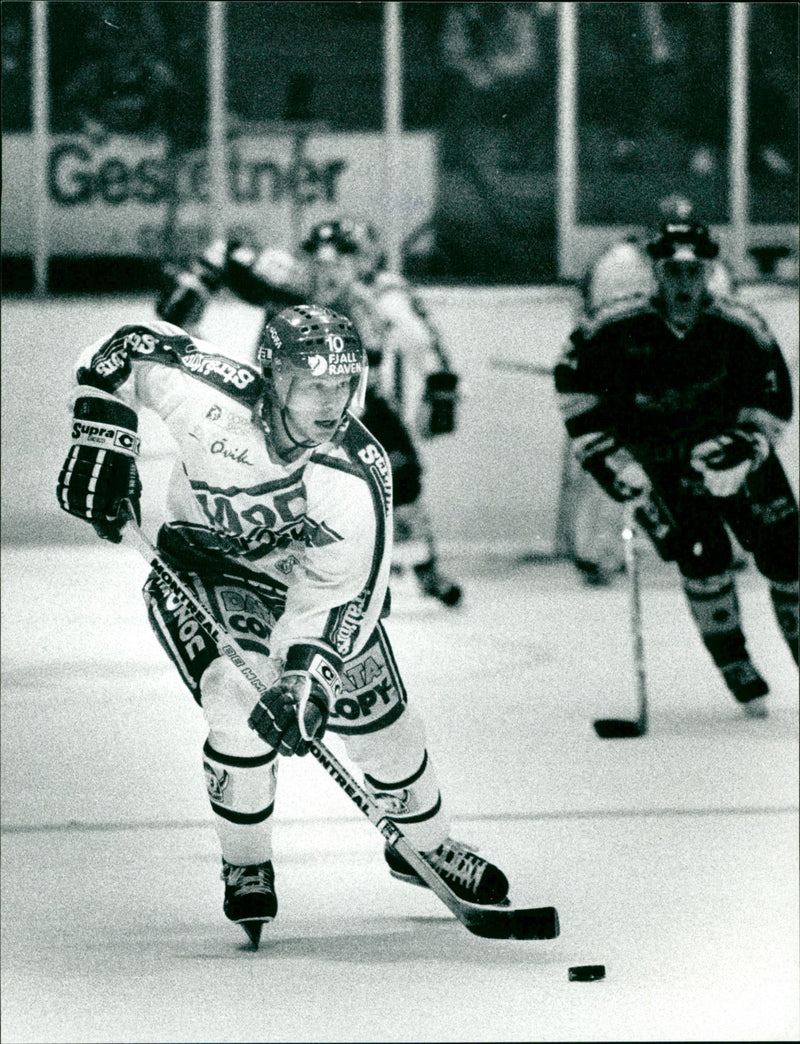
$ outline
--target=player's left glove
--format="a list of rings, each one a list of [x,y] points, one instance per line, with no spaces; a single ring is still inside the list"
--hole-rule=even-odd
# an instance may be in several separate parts
[[[456,406],[458,399],[458,376],[450,371],[438,371],[427,375],[423,401],[427,410],[427,415],[423,424],[423,434],[429,437],[451,433],[455,430],[456,420]]]
[[[651,482],[643,467],[626,447],[607,447],[605,440],[599,443],[597,451],[586,454],[581,461],[582,466],[616,502],[623,502],[642,497],[651,489]]]
[[[248,720],[248,724],[264,741],[282,754],[303,756],[308,753],[311,741],[322,738],[326,729],[331,703],[341,692],[341,682],[337,667],[319,647],[308,645],[294,645],[289,651],[282,676],[276,685],[260,698]]]
[[[87,394],[79,397],[75,403],[72,433],[72,445],[58,478],[57,494],[60,505],[65,511],[92,523],[99,536],[115,543],[121,542],[121,532],[128,518],[126,502],[131,502],[138,523],[141,519],[140,510],[141,485],[136,464],[140,441],[137,434],[138,420],[135,411],[123,403]]]
[[[714,497],[725,498],[732,496],[740,489],[750,473],[761,465],[770,452],[770,445],[765,435],[753,426],[742,426],[729,429],[717,436],[697,444],[691,451],[690,465],[701,477],[706,490]]]

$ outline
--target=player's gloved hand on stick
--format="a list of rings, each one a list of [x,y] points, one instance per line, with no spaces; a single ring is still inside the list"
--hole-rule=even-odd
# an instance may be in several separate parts
[[[458,381],[457,375],[448,371],[438,371],[427,376],[424,397],[424,402],[427,408],[427,416],[424,423],[424,434],[430,438],[442,434],[451,434],[455,429],[455,418],[458,395],[457,391]]]
[[[64,510],[91,523],[100,537],[115,543],[121,542],[121,532],[129,516],[128,501],[132,507],[138,524],[141,520],[140,503],[142,489],[136,462],[139,450],[138,419],[134,410],[120,402],[83,394],[76,400],[72,432],[72,445],[59,475],[57,486],[58,501]]]
[[[583,459],[583,466],[600,484],[607,493],[616,501],[623,502],[643,497],[651,490],[651,482],[645,470],[629,450],[624,447],[619,447],[609,452],[592,454]]]
[[[701,476],[706,490],[714,497],[726,498],[734,495],[741,487],[749,474],[760,466],[769,454],[770,445],[765,435],[753,426],[730,428],[719,435],[699,443],[692,449],[690,461],[692,468]]]
[[[341,683],[337,668],[314,646],[293,646],[290,650],[282,676],[276,685],[263,695],[252,711],[247,723],[266,743],[286,756],[294,754],[303,756],[309,752],[311,740],[321,739],[325,731],[330,711],[330,704],[341,692]]]

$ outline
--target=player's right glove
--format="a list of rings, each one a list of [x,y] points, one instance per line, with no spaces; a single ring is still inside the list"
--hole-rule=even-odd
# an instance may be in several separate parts
[[[455,429],[455,415],[458,398],[457,390],[458,376],[450,371],[438,371],[428,375],[423,399],[428,411],[424,426],[424,434],[430,437],[452,433]]]
[[[123,403],[90,395],[80,395],[75,404],[71,447],[58,478],[57,494],[60,505],[66,511],[91,523],[100,537],[115,543],[121,542],[121,532],[128,518],[126,501],[130,501],[138,524],[141,520],[140,508],[141,488],[136,462],[139,450],[138,419],[135,411]]]
[[[193,260],[187,271],[173,266],[166,266],[164,270],[162,292],[156,304],[156,312],[160,318],[184,329],[196,324],[200,319],[210,297],[222,284],[229,251],[238,245],[216,240],[203,255]]]
[[[283,673],[277,684],[264,694],[254,708],[247,723],[269,745],[284,755],[304,755],[308,753],[311,741],[324,735],[330,711],[330,702],[341,694],[341,682],[337,668],[317,647],[309,645],[294,645],[289,651]]]
[[[651,482],[646,472],[629,450],[624,447],[619,447],[608,452],[601,450],[584,456],[581,460],[582,465],[612,498],[618,502],[623,502],[642,497],[651,489]]]
[[[730,429],[713,438],[705,440],[694,447],[691,453],[690,466],[701,476],[706,490],[714,497],[726,498],[734,495],[741,487],[750,473],[761,465],[769,454],[770,446],[766,436],[756,428],[744,426]]]

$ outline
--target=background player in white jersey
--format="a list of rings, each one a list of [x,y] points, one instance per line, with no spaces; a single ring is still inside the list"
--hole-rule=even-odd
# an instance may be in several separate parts
[[[245,650],[269,691],[255,706],[251,686],[175,600],[155,569],[143,588],[150,625],[204,713],[209,729],[202,756],[209,798],[222,853],[225,915],[245,928],[254,944],[277,910],[271,838],[279,755],[307,754],[308,738],[337,733],[372,794],[458,895],[476,903],[495,903],[505,898],[509,882],[497,868],[448,836],[449,824],[421,721],[409,701],[384,627],[392,544],[391,472],[385,452],[355,416],[365,391],[368,363],[351,320],[322,307],[300,305],[281,311],[266,327],[256,353],[238,359],[164,321],[126,326],[82,352],[76,370],[72,445],[58,479],[58,501],[66,511],[90,522],[102,538],[119,542],[129,500],[139,518],[138,411],[145,407],[161,417],[179,448],[157,542],[162,555]],[[405,881],[422,883],[410,866],[388,845],[384,853],[391,872]]]
[[[635,515],[663,559],[676,562],[691,612],[706,647],[731,693],[750,717],[765,716],[768,685],[750,659],[742,629],[734,579],[731,531],[767,581],[779,627],[794,657],[798,658],[798,508],[775,446],[793,410],[791,384],[785,360],[770,330],[756,312],[735,300],[708,293],[706,267],[719,253],[705,226],[692,220],[667,222],[647,247],[657,282],[657,293],[622,299],[586,319],[572,334],[554,374],[568,434],[580,463],[609,497],[618,502],[640,501]]]
[[[621,505],[605,495],[602,490],[580,466],[571,453],[565,467],[569,502],[569,550],[575,564],[587,584],[602,586],[609,584],[613,577],[625,569],[621,538],[623,511]],[[582,313],[579,319],[592,317],[602,309],[624,298],[641,296],[650,297],[658,291],[651,258],[647,254],[646,239],[631,235],[610,246],[597,257],[588,269],[580,285]],[[735,283],[729,268],[723,259],[718,256],[708,261],[706,273],[707,288],[711,293],[726,296],[735,295]],[[693,220],[694,206],[683,196],[673,194],[659,203],[660,222]]]
[[[183,271],[169,270],[156,310],[161,318],[190,329],[199,322],[211,294],[224,286],[243,300],[263,308],[265,324],[284,305],[310,299],[348,316],[355,324],[370,360],[370,379],[361,420],[389,452],[395,487],[395,572],[411,570],[424,594],[450,607],[460,604],[462,588],[442,573],[430,515],[423,492],[423,467],[416,444],[417,437],[430,438],[454,431],[458,376],[453,372],[437,332],[407,281],[383,270],[384,258],[375,230],[367,224],[335,220],[314,227],[296,255],[272,248],[255,250],[232,243],[215,243]]]
[[[424,592],[450,607],[460,604],[462,588],[442,573],[429,510],[424,495],[424,470],[416,444],[417,437],[430,438],[454,431],[458,377],[452,370],[438,334],[422,304],[404,278],[384,270],[384,257],[376,231],[370,225],[347,221],[333,221],[315,226],[301,247],[310,260],[313,298],[350,316],[359,330],[363,330],[371,372],[361,420],[386,449],[392,466],[395,494],[395,570],[410,568]]]

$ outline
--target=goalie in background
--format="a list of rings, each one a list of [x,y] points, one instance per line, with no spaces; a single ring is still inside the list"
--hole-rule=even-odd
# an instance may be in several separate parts
[[[309,300],[350,317],[368,353],[370,378],[361,420],[388,452],[393,474],[395,503],[393,573],[412,572],[423,595],[451,608],[460,604],[463,589],[441,572],[437,544],[423,490],[423,468],[416,444],[417,436],[427,440],[455,431],[459,378],[453,371],[438,334],[410,285],[400,276],[385,271],[385,257],[376,230],[368,224],[342,220],[315,225],[296,254],[273,248],[258,251],[232,242],[216,242],[183,270],[167,269],[156,311],[160,318],[190,330],[197,328],[210,297],[224,287],[242,300],[264,309],[264,326],[282,308]]]
[[[621,505],[607,496],[602,489],[581,467],[574,455],[569,453],[565,462],[565,482],[568,498],[568,551],[586,584],[606,587],[625,567],[620,535],[623,527],[623,513]],[[633,234],[607,247],[594,261],[580,282],[582,318],[591,318],[610,304],[628,297],[651,296],[658,290],[651,260],[646,251],[646,241]],[[711,293],[731,297],[736,291],[732,273],[723,259],[718,256],[709,260],[706,269],[706,286]],[[693,217],[693,205],[686,197],[677,194],[666,197],[659,204],[659,226],[666,220],[687,221]],[[737,556],[737,567],[744,563]]]
[[[636,516],[663,560],[676,562],[690,609],[704,643],[731,693],[750,717],[765,716],[768,685],[748,656],[738,608],[730,530],[767,580],[777,622],[796,662],[798,655],[798,504],[774,447],[793,409],[789,372],[777,342],[759,314],[732,298],[711,295],[707,289],[708,269],[719,253],[705,226],[691,219],[667,221],[647,246],[657,286],[656,294],[620,300],[589,317],[573,332],[554,374],[568,436],[580,465],[613,501],[642,500]]]

